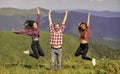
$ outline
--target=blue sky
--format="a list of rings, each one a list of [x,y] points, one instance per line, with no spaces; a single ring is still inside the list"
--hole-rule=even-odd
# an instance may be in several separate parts
[[[70,10],[79,9],[93,10],[98,11],[102,11],[106,10],[111,11],[120,11],[120,0],[0,0],[0,8],[7,7],[11,7],[23,9],[29,9],[37,7],[41,7],[47,9],[51,9],[49,10],[53,9],[57,10],[66,9]]]

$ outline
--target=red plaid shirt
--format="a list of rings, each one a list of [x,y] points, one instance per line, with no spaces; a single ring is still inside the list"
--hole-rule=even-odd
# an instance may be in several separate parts
[[[88,25],[87,29],[87,33],[86,31],[84,38],[80,33],[80,39],[82,39],[88,41],[90,32],[90,27]]]
[[[32,29],[28,30],[23,30],[13,31],[17,34],[25,34],[31,36],[32,40],[33,40],[37,37],[39,37],[39,32],[40,34],[39,30],[40,20],[40,14],[37,14],[37,17],[36,22],[38,26],[38,28],[36,29],[30,30]]]
[[[62,45],[63,43],[63,39],[62,41],[63,37],[63,32],[65,27],[66,26],[62,24],[62,25],[59,30],[60,31],[55,31],[53,26],[52,25],[50,26],[49,24],[50,32],[50,44],[55,45]]]

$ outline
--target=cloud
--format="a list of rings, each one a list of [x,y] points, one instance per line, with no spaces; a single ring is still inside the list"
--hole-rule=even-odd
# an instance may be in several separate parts
[[[80,9],[95,10],[105,10],[116,11],[120,11],[120,0],[49,0],[51,1],[45,0],[0,0],[0,8],[5,7],[11,7],[25,9],[29,9],[37,7],[40,7],[48,9],[71,9],[69,10],[74,9]]]

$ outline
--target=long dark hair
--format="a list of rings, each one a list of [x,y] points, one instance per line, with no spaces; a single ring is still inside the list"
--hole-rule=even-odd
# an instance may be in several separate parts
[[[87,23],[86,22],[82,22],[78,24],[78,30],[82,37],[84,37],[88,27],[87,28]],[[86,29],[84,29],[80,26],[82,25],[85,25],[86,27]]]
[[[26,20],[24,24],[24,26],[26,30],[31,29],[33,29],[33,24],[36,22],[33,20]]]

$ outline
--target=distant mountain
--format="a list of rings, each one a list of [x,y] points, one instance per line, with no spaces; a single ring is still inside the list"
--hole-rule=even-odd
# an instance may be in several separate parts
[[[34,15],[36,12],[35,8],[33,9],[31,9],[27,10],[23,9],[9,8],[0,8],[0,15],[12,16],[17,15]],[[40,13],[42,14],[40,15],[47,16],[46,13],[42,13],[45,12],[47,12],[47,10],[42,8],[39,9],[42,11],[44,11]]]
[[[120,44],[120,32],[119,34],[120,28],[120,17],[115,15],[119,15],[119,12],[107,12],[106,14],[106,11],[101,12],[89,11],[92,12],[92,14],[90,23],[91,33],[91,37],[90,35],[91,40],[95,40],[102,43],[103,44],[107,45],[113,48],[120,49],[119,42]],[[36,13],[35,9],[27,10],[18,9],[10,8],[1,8],[0,11],[0,30],[11,30],[12,28],[19,29],[23,29],[23,25],[21,24],[23,24],[25,20],[31,19],[35,20],[36,18]],[[79,37],[77,36],[79,36],[77,27],[78,23],[83,21],[86,22],[87,20],[87,13],[88,11],[86,10],[85,9],[83,13],[83,10],[79,11],[75,10],[76,11],[70,11],[68,17],[66,24],[66,26],[65,33]],[[40,29],[43,31],[49,31],[48,23],[48,19],[47,14],[48,16],[48,10],[41,8],[40,7],[41,13]],[[59,11],[53,11],[52,17],[53,21],[53,24],[55,21],[62,22],[64,14],[63,10]],[[107,15],[106,16],[102,15],[103,13]],[[113,39],[111,40],[107,39],[109,38]],[[108,16],[110,15],[107,14],[114,14],[112,15]]]
[[[11,30],[13,28],[19,29],[23,29],[23,24],[25,20],[31,19],[36,20],[36,10],[35,9],[25,10],[21,9],[9,8],[1,8],[0,11],[0,30]],[[41,19],[44,17],[48,16],[47,15],[48,10],[47,10],[40,8],[41,12],[42,10],[41,15]]]
[[[87,10],[83,10],[77,9],[79,10],[73,10],[77,12],[86,13],[91,12],[92,14],[96,16],[107,17],[120,17],[120,12],[116,12],[106,11],[95,11]]]

